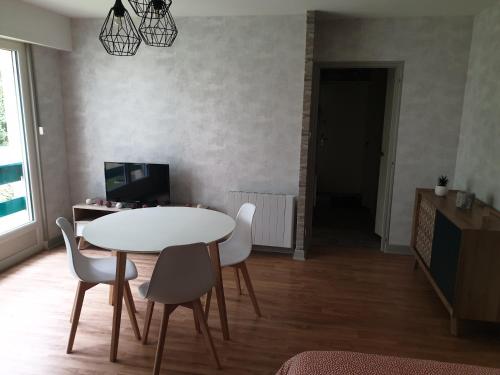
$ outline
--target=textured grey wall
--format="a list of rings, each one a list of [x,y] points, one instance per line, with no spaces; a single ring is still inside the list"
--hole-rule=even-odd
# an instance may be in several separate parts
[[[468,75],[464,102],[464,106],[455,176],[455,186],[462,189],[468,189],[476,193],[479,198],[500,209],[500,78],[500,3],[493,7],[484,11],[475,18]]]
[[[318,32],[317,61],[405,61],[395,174],[390,236],[390,243],[397,245],[409,245],[415,187],[434,187],[438,175],[447,174],[453,182],[466,75],[472,30],[472,17],[454,17],[450,18],[351,19],[324,19],[320,22]]]
[[[96,37],[103,20],[74,20],[72,24],[74,51],[62,54],[63,90],[71,195],[72,201],[77,202],[89,197],[104,195],[103,161],[137,161],[170,163],[173,200],[177,202],[198,202],[217,207],[223,206],[225,192],[232,189],[297,194],[305,48],[305,16],[263,16],[249,17],[178,18],[179,36],[172,48],[164,49],[142,46],[134,58],[122,58],[107,55]]]
[[[60,232],[55,223],[56,218],[60,216],[71,217],[71,203],[70,199],[64,124],[63,105],[61,90],[61,83],[59,53],[55,50],[43,47],[33,46],[34,73],[36,78],[37,98],[39,109],[39,125],[44,127],[45,135],[40,137],[41,166],[42,164],[47,219],[48,223],[49,239],[59,236]]]

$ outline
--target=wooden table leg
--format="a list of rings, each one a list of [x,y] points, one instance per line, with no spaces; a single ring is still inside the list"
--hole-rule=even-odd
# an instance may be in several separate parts
[[[114,304],[113,300],[114,296],[113,285],[110,285],[109,288],[109,305],[113,305]],[[112,256],[117,256],[117,251],[111,251]]]
[[[114,294],[113,299],[114,304],[113,317],[112,334],[110,356],[110,362],[116,362],[117,356],[121,318],[124,288],[124,282],[126,262],[127,256],[126,252],[117,252],[116,256],[117,260],[116,267],[116,275],[115,282],[113,290]]]
[[[226,306],[222,276],[222,272],[219,253],[219,248],[217,243],[210,243],[209,246],[209,251],[211,259],[215,273],[215,289],[221,325],[224,340],[230,340]]]

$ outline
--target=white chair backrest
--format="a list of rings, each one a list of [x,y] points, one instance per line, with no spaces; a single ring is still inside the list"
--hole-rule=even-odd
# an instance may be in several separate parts
[[[63,217],[59,217],[56,221],[56,223],[62,231],[66,247],[68,257],[69,265],[71,272],[79,279],[85,281],[82,277],[83,276],[80,271],[82,267],[86,267],[86,257],[81,254],[76,243],[74,232],[72,226],[68,220]]]
[[[200,298],[204,294],[211,290],[215,283],[215,279],[210,257],[209,257],[206,244],[200,243],[190,245],[176,246],[168,247],[162,251],[157,261],[152,274],[148,290],[146,294],[146,298],[165,304],[180,304],[190,302]]]
[[[252,238],[252,224],[254,215],[256,210],[256,205],[249,203],[244,203],[240,208],[236,217],[236,227],[229,239],[224,243],[232,248],[233,251],[237,251],[246,259],[251,253],[253,241]]]

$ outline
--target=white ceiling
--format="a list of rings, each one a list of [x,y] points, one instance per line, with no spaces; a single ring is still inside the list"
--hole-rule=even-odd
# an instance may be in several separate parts
[[[171,10],[174,16],[213,16],[236,15],[251,15],[304,14],[306,10],[318,10],[332,12],[341,15],[372,17],[417,16],[469,15],[477,13],[489,5],[493,4],[498,0],[174,0]],[[102,18],[113,4],[115,0],[22,0],[69,17],[97,17]],[[122,1],[127,7],[127,0]]]

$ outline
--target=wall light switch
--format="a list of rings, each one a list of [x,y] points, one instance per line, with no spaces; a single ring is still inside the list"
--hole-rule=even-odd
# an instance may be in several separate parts
[[[39,135],[43,136],[44,134],[44,128],[43,126],[39,126],[38,129],[39,131]]]

